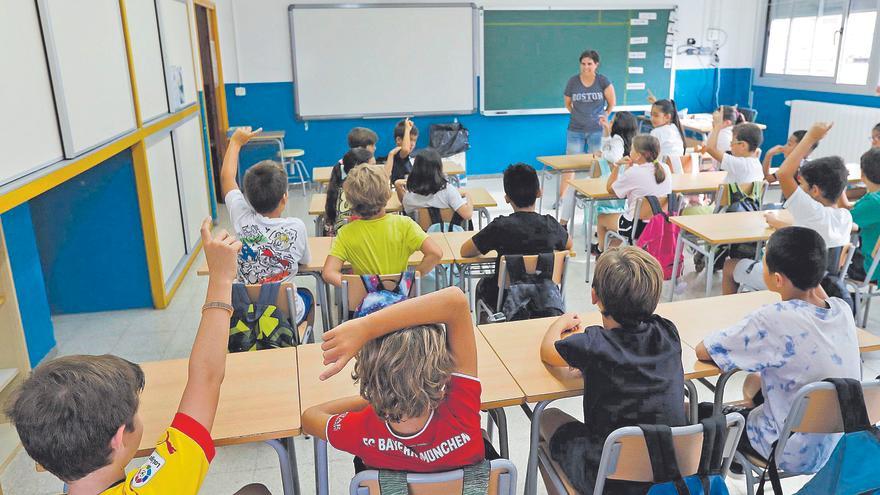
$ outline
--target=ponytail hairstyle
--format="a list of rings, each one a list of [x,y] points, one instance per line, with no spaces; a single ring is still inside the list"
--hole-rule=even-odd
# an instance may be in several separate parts
[[[632,148],[640,154],[648,162],[653,163],[654,167],[654,177],[657,184],[663,183],[666,179],[666,174],[659,160],[660,152],[660,143],[657,138],[649,134],[639,134],[632,140]]]
[[[349,172],[357,165],[369,163],[374,154],[365,148],[359,147],[350,149],[343,157],[342,162],[334,165],[332,169],[325,201],[325,223],[332,226],[335,222],[338,213],[336,208],[341,188]]]
[[[685,141],[685,136],[678,114],[675,102],[671,99],[664,99],[662,100],[658,100],[652,105],[658,108],[663,114],[671,116],[671,123],[676,127],[679,132],[683,144]]]
[[[721,112],[722,120],[731,121],[734,125],[746,122],[745,117],[740,113],[736,107],[726,105],[722,105],[717,108]]]
[[[613,120],[611,131],[611,135],[617,135],[622,138],[624,145],[624,156],[629,156],[633,137],[637,134],[638,128],[638,122],[634,115],[629,112],[622,111],[616,113]]]

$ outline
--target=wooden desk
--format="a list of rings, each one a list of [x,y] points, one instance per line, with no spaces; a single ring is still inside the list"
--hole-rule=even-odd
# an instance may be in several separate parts
[[[690,114],[681,119],[682,128],[703,134],[709,134],[712,130],[712,114],[708,113],[699,113],[695,114]],[[759,123],[754,123],[763,130],[768,126]]]
[[[455,258],[455,263],[460,264],[467,264],[494,261],[498,254],[494,250],[476,257],[468,258],[461,256],[461,247],[466,241],[471,239],[477,232],[466,231],[464,232],[449,232],[445,234],[445,238]]]
[[[541,176],[541,188],[544,189],[544,179],[548,173],[561,173],[591,170],[597,160],[596,156],[591,153],[583,153],[580,154],[544,156],[540,156],[536,158],[543,166]],[[560,179],[557,185],[557,198],[555,212],[558,219],[559,207],[561,200],[561,190],[562,180]],[[538,212],[542,211],[543,205],[543,194],[539,201]]]
[[[314,167],[312,170],[312,181],[318,183],[322,187],[329,183],[333,167],[332,165],[327,167]]]
[[[755,256],[760,256],[761,245],[767,240],[774,231],[767,223],[765,217],[767,211],[739,212],[704,215],[679,216],[671,218],[672,223],[678,225],[682,231],[677,240],[669,297],[670,302],[674,296],[680,257],[686,245],[706,256],[706,296],[710,296],[713,279],[713,269],[717,247],[724,244],[733,244],[758,242],[758,249]],[[786,210],[777,210],[773,213],[791,223],[791,214]]]
[[[220,446],[266,441],[275,449],[280,461],[285,494],[299,493],[296,458],[291,437],[301,434],[301,422],[296,347],[262,351],[228,354],[225,377],[221,389],[216,417],[211,432],[215,445]],[[136,456],[147,456],[154,450],[157,442],[161,441],[177,410],[187,379],[188,359],[171,360],[141,363],[145,376],[145,387],[140,396],[139,414],[144,426],[144,431]]]
[[[322,383],[317,377],[324,368],[322,352],[319,344],[306,344],[298,347],[299,369],[299,383],[301,388],[300,403],[303,410],[330,400],[359,395],[359,389],[350,378],[354,367],[354,360],[350,361],[346,368]],[[524,403],[524,394],[506,368],[479,331],[475,330],[478,358],[478,374],[481,384],[481,409],[488,410]],[[317,494],[329,494],[326,442],[315,437],[314,441],[315,455],[315,474]],[[499,431],[503,455],[507,454],[506,420],[502,409],[498,409],[492,416],[499,423]]]
[[[462,175],[466,173],[465,167],[455,162],[449,161],[443,161],[442,164],[443,173],[448,176],[452,177],[456,177]]]
[[[596,215],[595,207],[597,201],[618,199],[614,194],[608,192],[606,186],[608,177],[600,177],[574,180],[569,181],[576,194],[582,196],[585,202],[584,215],[584,231],[587,238],[591,237]],[[724,181],[727,175],[727,171],[714,171],[694,173],[671,174],[672,188],[673,193],[689,194],[714,193]],[[586,282],[590,281],[591,258],[589,246],[585,246],[587,256],[585,274]],[[573,209],[568,224],[574,226],[574,216],[575,210]]]

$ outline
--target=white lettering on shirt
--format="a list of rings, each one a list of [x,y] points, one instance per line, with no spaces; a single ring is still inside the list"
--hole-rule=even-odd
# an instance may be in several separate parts
[[[399,452],[406,456],[420,459],[426,463],[431,463],[435,462],[456,450],[466,445],[471,441],[471,437],[465,433],[461,433],[440,443],[434,447],[426,451],[417,453],[401,441],[390,438],[362,438],[362,443],[366,446],[375,448],[380,452]]]

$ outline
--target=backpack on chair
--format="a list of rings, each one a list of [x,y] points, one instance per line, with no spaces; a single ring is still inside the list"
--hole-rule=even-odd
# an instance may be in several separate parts
[[[276,305],[281,282],[261,284],[258,300],[254,304],[251,300],[243,283],[234,283],[232,289],[232,298],[233,314],[230,321],[228,348],[229,352],[242,352],[293,346],[297,344],[296,334],[288,317]]]
[[[700,421],[703,428],[703,440],[699,465],[697,475],[689,476],[684,479],[689,488],[691,495],[729,495],[729,491],[726,485],[722,474],[724,449],[727,439],[727,418],[723,415],[715,415]]]
[[[645,197],[652,209],[653,215],[638,239],[636,244],[657,259],[663,269],[664,281],[671,278],[674,262],[676,245],[681,228],[671,222],[668,218],[678,211],[678,195],[670,194],[667,202],[669,214],[663,211],[661,206],[656,197],[650,196]],[[681,276],[683,265],[683,252],[679,260],[677,276]]]
[[[379,275],[361,275],[360,278],[367,293],[357,308],[353,313],[353,318],[357,318],[365,316],[408,298],[415,278],[415,273],[413,269],[408,269],[407,271],[400,274],[400,278],[396,285],[391,289],[386,289]]]
[[[559,288],[552,279],[555,263],[555,253],[542,253],[538,255],[535,273],[527,273],[522,255],[505,255],[506,265],[506,270],[510,283],[501,306],[501,311],[505,316],[505,321],[511,321],[562,315],[565,311],[562,295]]]

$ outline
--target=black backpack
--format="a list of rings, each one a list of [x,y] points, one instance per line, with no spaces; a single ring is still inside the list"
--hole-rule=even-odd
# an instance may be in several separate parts
[[[841,273],[839,261],[844,247],[838,246],[839,247],[829,248],[827,255],[826,273],[820,283],[821,286],[828,296],[840,298],[847,303],[855,316],[855,305],[852,296],[846,286],[846,273]]]
[[[468,130],[459,123],[455,122],[454,123],[432,124],[429,127],[429,146],[437,151],[444,158],[460,153],[469,149],[469,139]]]
[[[257,302],[251,302],[244,284],[238,283],[233,284],[232,291],[232,299],[233,313],[230,324],[228,347],[229,352],[242,352],[292,346],[297,345],[297,336],[287,315],[283,314],[279,308],[275,306],[280,288],[280,282],[262,284]]]
[[[453,227],[459,227],[465,231],[473,231],[473,224],[471,220],[464,220],[457,211],[453,211],[453,214],[449,222],[444,222],[440,209],[435,207],[426,207],[431,221],[431,226],[439,224],[440,226],[440,232],[453,232],[457,230]]]
[[[565,312],[564,303],[558,286],[553,282],[552,278],[555,261],[555,253],[543,253],[538,255],[535,273],[527,273],[522,255],[509,255],[505,256],[507,274],[510,281],[501,309],[506,321],[513,321],[544,317],[559,316]]]
[[[756,182],[751,195],[745,194],[736,183],[727,184],[729,199],[729,205],[720,209],[717,213],[748,212],[761,211],[758,199],[763,182]],[[723,245],[719,247],[716,253],[713,270],[717,271],[722,269],[725,262],[728,258],[739,259],[754,259],[757,253],[757,243],[740,243]],[[695,264],[701,266],[706,262],[703,253],[696,253],[695,258]],[[698,272],[703,270],[698,268]]]

